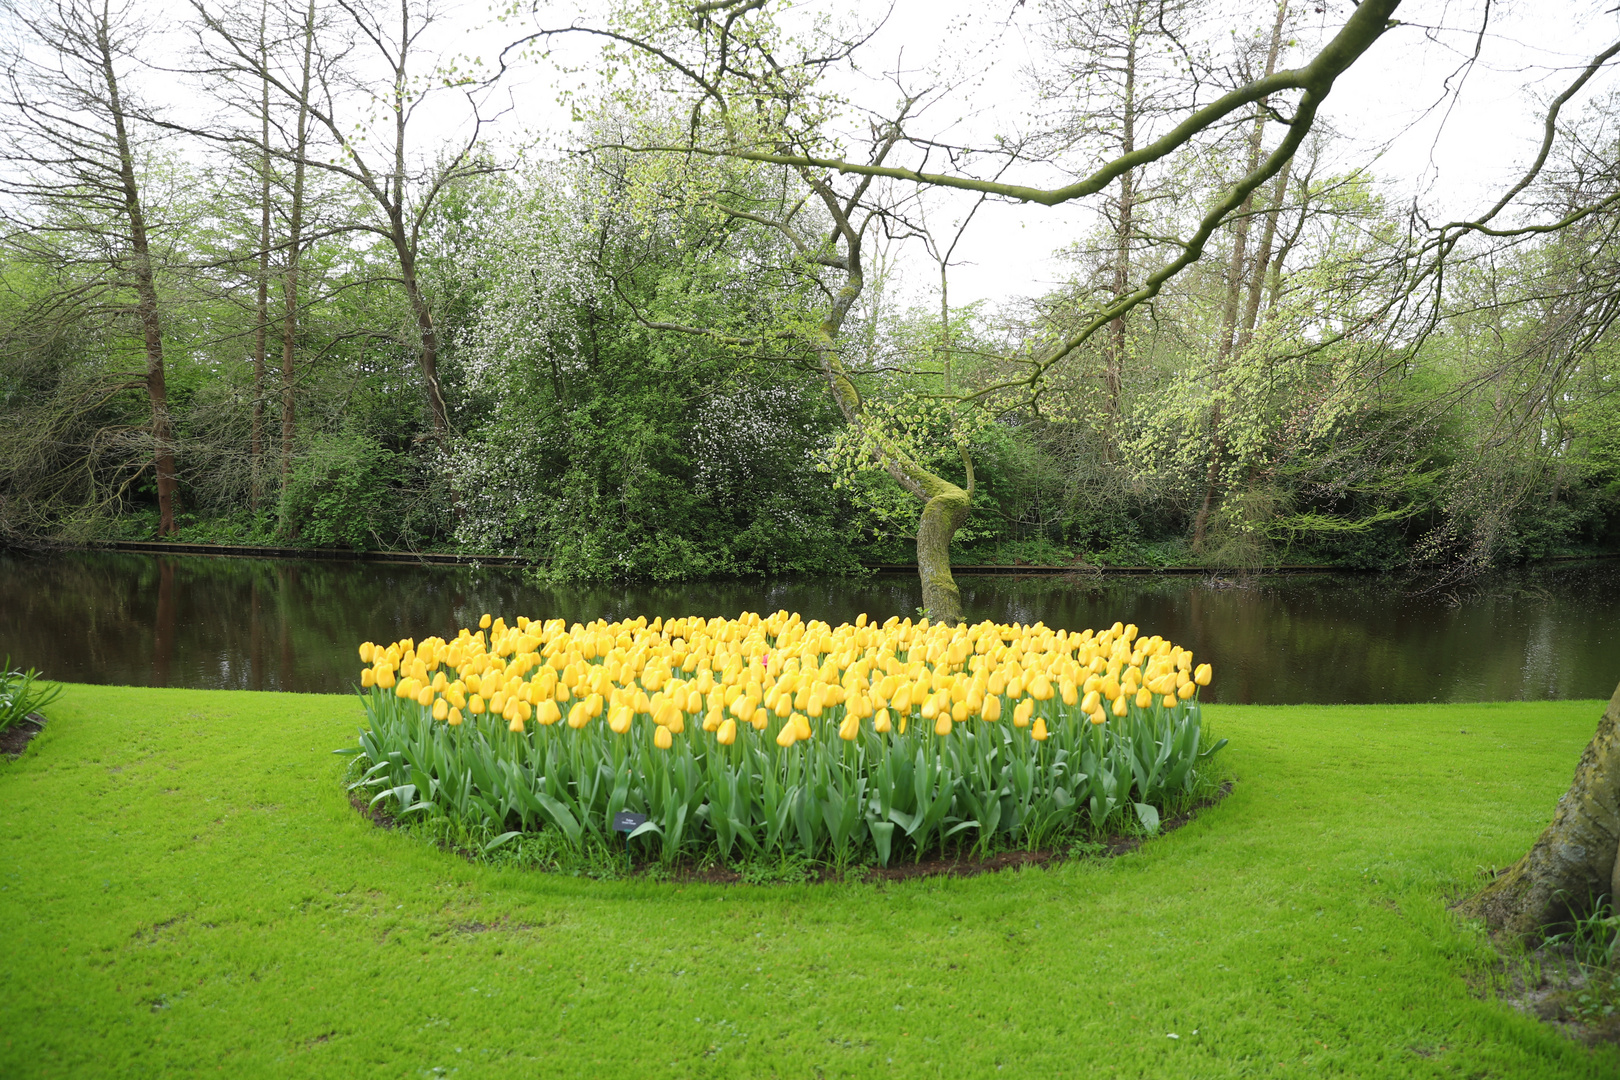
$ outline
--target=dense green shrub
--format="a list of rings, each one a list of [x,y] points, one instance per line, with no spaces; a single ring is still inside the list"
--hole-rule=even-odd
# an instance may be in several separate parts
[[[282,494],[278,510],[280,536],[311,546],[336,546],[364,550],[385,546],[398,535],[400,489],[408,469],[401,455],[386,449],[368,437],[355,434],[317,435],[298,460]]]

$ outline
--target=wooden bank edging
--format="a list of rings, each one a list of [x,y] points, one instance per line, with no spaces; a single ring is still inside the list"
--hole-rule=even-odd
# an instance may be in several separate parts
[[[396,551],[360,551],[338,548],[291,548],[256,545],[238,545],[145,541],[107,541],[94,545],[95,549],[154,554],[285,559],[309,559],[335,561],[462,565],[517,566],[533,565],[530,560],[514,556],[473,556],[450,553]]]
[[[106,541],[89,546],[93,549],[152,554],[438,565],[521,567],[539,565],[536,561],[518,556],[484,555],[399,551],[357,551],[339,548],[292,548],[258,545],[240,545],[147,541]],[[1197,566],[1116,566],[1087,564],[1047,565],[969,565],[951,566],[952,576],[1129,576],[1152,575],[1185,577],[1245,575],[1358,574],[1379,573],[1370,569],[1299,565],[1285,565],[1248,571]],[[917,574],[915,564],[863,564],[863,569],[880,574]],[[1537,564],[1610,560],[1620,558],[1620,553],[1602,555],[1556,556],[1541,560]]]
[[[292,548],[261,545],[238,545],[152,541],[107,541],[92,546],[97,549],[153,554],[285,559],[311,559],[337,561],[516,567],[539,565],[532,560],[517,556],[490,556],[447,553],[396,551],[360,551],[338,548]],[[1085,564],[1033,565],[970,564],[951,566],[952,575],[1009,576],[1052,576],[1074,574],[1202,576],[1222,572],[1205,567],[1101,566]],[[1307,566],[1282,566],[1256,571],[1267,574],[1332,573],[1358,573],[1363,571]],[[915,564],[863,564],[863,569],[879,574],[917,574]]]

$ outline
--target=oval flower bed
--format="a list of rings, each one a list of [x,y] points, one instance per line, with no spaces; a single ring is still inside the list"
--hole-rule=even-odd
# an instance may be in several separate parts
[[[983,853],[1002,846],[1036,848],[1068,835],[1098,834],[1127,815],[1148,833],[1195,796],[1201,764],[1226,743],[1202,748],[1197,690],[1211,679],[1209,664],[1193,666],[1191,653],[1127,625],[1073,634],[1036,624],[949,626],[894,619],[832,626],[782,612],[768,617],[575,623],[490,619],[456,637],[360,646],[362,695],[369,722],[359,741],[360,777],[354,786],[396,815],[444,815],[499,832],[491,847],[531,830],[556,829],[573,847],[610,840],[615,826],[665,860],[716,848],[720,858],[789,851],[842,863],[873,856],[884,865],[902,851],[918,858],[953,838]]]

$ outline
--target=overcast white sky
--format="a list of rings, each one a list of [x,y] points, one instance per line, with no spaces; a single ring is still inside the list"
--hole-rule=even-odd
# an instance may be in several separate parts
[[[1401,22],[1337,83],[1322,118],[1347,137],[1341,148],[1346,165],[1368,165],[1400,202],[1416,197],[1445,217],[1463,216],[1488,206],[1533,157],[1541,132],[1542,108],[1596,53],[1620,36],[1620,19],[1611,0],[1410,0],[1398,11]],[[979,74],[958,106],[965,134],[983,136],[1016,125],[1029,99],[1020,75],[1037,51],[1038,0],[895,0],[891,16],[865,53],[868,71],[896,65],[915,71],[950,56]],[[1080,206],[1058,208],[991,205],[982,210],[960,248],[951,286],[954,299],[998,299],[1041,292],[1062,274],[1050,254],[1082,232],[1091,212]],[[1275,0],[1234,0],[1207,30],[1213,39],[1225,30],[1269,24]],[[531,120],[561,119],[550,107],[549,72],[527,72],[518,100],[529,103]],[[1332,33],[1349,13],[1349,0],[1315,1],[1306,10],[1319,32]],[[1579,101],[1589,101],[1610,91],[1615,80],[1601,77],[1587,87]],[[870,16],[873,4],[843,7]],[[1464,69],[1478,42],[1478,61]],[[1308,30],[1300,39],[1304,49],[1312,45]]]
[[[1416,197],[1447,219],[1487,207],[1533,156],[1540,132],[1543,105],[1620,32],[1613,0],[1407,0],[1398,13],[1402,20],[1335,86],[1322,118],[1347,137],[1340,147],[1345,166],[1369,166],[1398,201]],[[890,17],[862,55],[867,72],[899,66],[913,72],[944,62],[976,73],[958,100],[936,114],[940,120],[961,120],[956,130],[963,141],[980,140],[1019,125],[1030,100],[1021,75],[1038,49],[1039,0],[894,0]],[[956,302],[1039,294],[1062,275],[1051,253],[1080,236],[1090,218],[1088,208],[989,205],[980,213],[959,249],[950,284]],[[569,137],[567,114],[557,104],[559,90],[591,78],[591,73],[562,75],[552,64],[536,63],[512,70],[505,84],[516,107],[502,122],[509,139],[522,129],[543,134],[543,142],[558,146]],[[526,25],[527,16],[496,24],[487,0],[447,0],[441,49],[490,59]],[[1269,27],[1276,0],[1229,0],[1204,30],[1212,42],[1233,28]],[[1297,0],[1318,34],[1332,34],[1351,10],[1349,0]],[[873,18],[877,5],[836,0],[806,0],[798,9]],[[565,24],[575,15],[575,4],[558,2],[545,5],[537,18],[552,26]],[[1572,108],[1610,92],[1614,78],[1595,79]],[[558,51],[577,62],[589,55],[590,47],[582,41]],[[1026,172],[1008,180],[1049,184],[1057,177]],[[913,283],[921,289],[929,279],[919,265]],[[1311,50],[1312,29],[1300,35],[1301,49]],[[1479,39],[1478,63],[1462,72]],[[940,207],[940,219],[950,220],[952,208]],[[181,0],[155,0],[178,10]],[[870,94],[890,92],[871,82]],[[591,7],[609,0],[580,0]]]

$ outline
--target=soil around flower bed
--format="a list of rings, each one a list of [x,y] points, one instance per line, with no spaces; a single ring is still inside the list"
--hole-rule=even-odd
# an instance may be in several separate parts
[[[0,753],[12,759],[19,757],[31,740],[43,730],[46,718],[38,713],[29,713],[23,720],[0,733]]]
[[[969,877],[1027,867],[1043,867],[1080,858],[1112,858],[1136,851],[1147,842],[1188,824],[1203,811],[1219,803],[1234,789],[1234,781],[1228,779],[1210,796],[1183,813],[1164,820],[1157,835],[1115,833],[1089,844],[1078,844],[1070,848],[999,852],[982,857],[965,854],[898,863],[887,867],[864,865],[842,869],[823,865],[810,868],[803,877],[787,883],[894,882],[933,877]],[[683,862],[667,868],[655,861],[634,866],[629,876],[681,883],[741,884],[747,881],[742,873],[730,866]],[[368,805],[363,798],[351,795],[350,802],[357,812],[381,828],[394,829],[402,823],[379,807]],[[478,853],[441,844],[442,848],[476,861]]]

